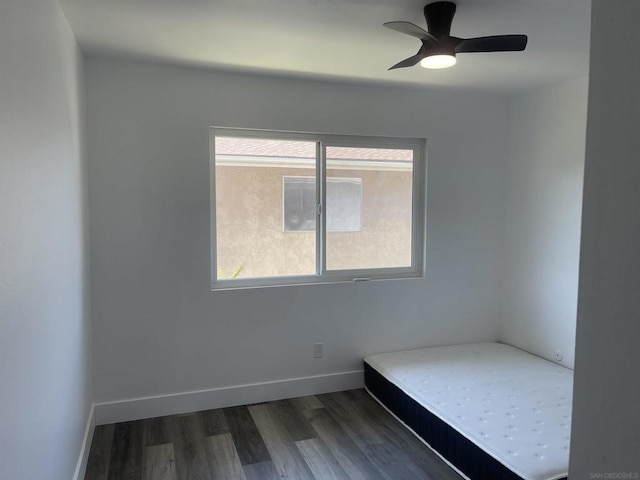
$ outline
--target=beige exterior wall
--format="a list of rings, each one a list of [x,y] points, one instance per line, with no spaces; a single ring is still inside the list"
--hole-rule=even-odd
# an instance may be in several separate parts
[[[307,168],[216,166],[217,257],[219,266],[227,276],[244,263],[240,278],[273,275],[315,274],[315,232],[285,232],[283,226],[283,176],[313,176],[315,170]],[[327,232],[327,269],[336,269],[409,266],[411,261],[412,171],[327,170],[327,177],[362,178],[362,217],[361,232]]]

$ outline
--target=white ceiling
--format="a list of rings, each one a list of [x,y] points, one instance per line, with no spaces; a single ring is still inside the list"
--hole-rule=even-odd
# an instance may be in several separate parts
[[[418,86],[439,85],[511,93],[588,74],[590,0],[459,0],[451,35],[466,37],[505,34],[528,34],[529,43],[525,52],[460,54],[456,66],[447,70],[433,71],[418,67],[388,71],[388,67],[416,53],[420,45],[419,40],[382,27],[383,22],[397,20],[410,21],[426,28],[422,10],[428,0],[60,0],[83,51],[89,55],[107,55],[235,70]]]

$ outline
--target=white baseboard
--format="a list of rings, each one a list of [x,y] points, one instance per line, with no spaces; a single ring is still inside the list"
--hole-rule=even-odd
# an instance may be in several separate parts
[[[363,370],[354,371],[243,385],[133,399],[95,404],[95,424],[99,425],[176,414],[255,403],[260,402],[360,388],[364,386]]]
[[[93,404],[90,409],[86,424],[84,435],[76,467],[73,478],[73,480],[83,480],[85,476],[85,472],[87,467],[88,458],[94,431],[95,429],[95,409]]]

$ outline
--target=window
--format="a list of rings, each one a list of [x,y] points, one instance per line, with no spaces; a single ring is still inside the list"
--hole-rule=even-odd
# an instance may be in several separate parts
[[[362,187],[362,178],[327,178],[326,182],[327,192],[327,209],[326,220],[328,232],[349,231],[361,231]],[[294,177],[284,176],[283,192],[284,231],[315,231],[317,214],[316,193],[316,183],[314,177]]]
[[[420,277],[423,271],[425,163],[424,140],[342,136],[211,128],[212,252],[212,289],[394,278]]]

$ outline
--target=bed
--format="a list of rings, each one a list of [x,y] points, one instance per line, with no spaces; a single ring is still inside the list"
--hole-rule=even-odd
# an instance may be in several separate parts
[[[556,480],[566,478],[568,470],[573,374],[571,370],[507,345],[496,343],[478,343],[420,349],[372,355],[364,359],[365,387],[371,395],[410,429],[463,477],[475,480]]]

